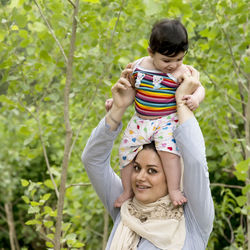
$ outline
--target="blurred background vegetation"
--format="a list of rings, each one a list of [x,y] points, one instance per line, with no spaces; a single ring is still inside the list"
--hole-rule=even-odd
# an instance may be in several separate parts
[[[180,18],[189,32],[190,48],[184,62],[193,66],[200,71],[202,83],[206,89],[206,98],[195,114],[199,122],[205,138],[212,191],[216,210],[216,217],[212,234],[207,249],[248,249],[247,214],[249,218],[249,198],[250,132],[250,51],[249,18],[250,8],[248,0],[86,0],[80,0],[78,15],[76,16],[77,26],[72,79],[69,97],[69,114],[73,135],[71,143],[72,153],[69,162],[62,229],[63,233],[62,239],[64,249],[102,249],[105,245],[112,223],[89,182],[80,158],[85,144],[92,130],[105,114],[104,101],[111,96],[111,86],[115,83],[126,64],[147,54],[148,39],[153,23],[162,18]],[[72,32],[73,0],[0,0],[0,146],[0,249],[40,249],[53,248],[57,210],[57,197],[55,186],[59,188],[64,150],[65,133],[64,116],[64,89],[67,76],[66,70]],[[118,154],[119,136],[113,151],[112,164],[118,173]],[[125,127],[133,112],[132,106],[123,119]]]

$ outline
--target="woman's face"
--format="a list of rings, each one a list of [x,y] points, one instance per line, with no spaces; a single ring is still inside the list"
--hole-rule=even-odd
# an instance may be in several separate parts
[[[133,170],[131,178],[132,188],[136,199],[141,202],[146,204],[154,202],[168,193],[166,178],[164,172],[161,161],[157,153],[151,149],[142,149],[138,154],[136,158],[134,163]]]

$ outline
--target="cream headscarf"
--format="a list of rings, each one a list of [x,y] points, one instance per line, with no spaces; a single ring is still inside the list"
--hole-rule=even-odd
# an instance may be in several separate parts
[[[174,250],[179,250],[183,248],[186,233],[185,226],[185,220],[182,207],[174,207],[169,197],[170,196],[165,196],[155,202],[148,204],[142,204],[134,198],[124,202],[121,208],[121,220],[114,235],[111,245],[110,250],[136,250],[141,236],[142,237],[153,243],[157,247],[161,249]]]

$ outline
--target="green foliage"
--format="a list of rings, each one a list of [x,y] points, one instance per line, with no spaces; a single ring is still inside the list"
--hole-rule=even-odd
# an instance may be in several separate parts
[[[249,74],[250,62],[246,50],[250,43],[248,20],[248,0],[191,1],[177,0],[141,0],[125,1],[120,14],[121,0],[81,0],[80,5],[73,73],[70,96],[70,118],[75,144],[71,157],[68,174],[68,184],[85,183],[90,182],[80,161],[80,155],[90,133],[104,115],[104,101],[111,96],[111,86],[118,79],[121,70],[128,63],[146,55],[151,26],[156,20],[164,17],[181,18],[189,32],[190,48],[184,62],[200,70],[201,80],[206,89],[206,98],[195,114],[199,121],[206,141],[208,162],[211,182],[245,187],[238,189],[216,186],[212,188],[216,211],[216,218],[213,232],[210,239],[208,249],[244,249],[246,245],[246,216],[247,212],[246,195],[250,187],[244,184],[250,159],[246,159],[245,122],[243,118],[245,107],[242,103],[246,103],[248,98],[246,74]],[[2,148],[0,154],[0,187],[2,195],[0,199],[0,208],[7,202],[14,202],[14,216],[19,244],[23,247],[53,248],[52,242],[44,240],[39,232],[43,232],[50,239],[54,239],[57,198],[44,156],[43,145],[46,149],[51,172],[58,187],[63,156],[65,132],[63,112],[63,94],[66,77],[66,64],[59,47],[42,18],[34,1],[12,0],[1,0],[0,5],[0,81],[0,135]],[[104,209],[92,187],[88,186],[71,186],[67,188],[64,210],[63,233],[64,248],[100,249],[104,222],[103,217]],[[69,51],[73,9],[69,1],[50,0],[37,1],[67,56]],[[7,228],[7,223],[0,217],[0,247],[10,249],[8,235],[2,228]],[[112,153],[112,163],[117,171],[119,137]],[[128,121],[133,111],[132,106],[124,117],[124,124]]]

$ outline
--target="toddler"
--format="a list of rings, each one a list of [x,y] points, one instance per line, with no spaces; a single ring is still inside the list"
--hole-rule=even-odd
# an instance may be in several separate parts
[[[114,204],[115,207],[120,207],[122,203],[133,195],[130,180],[133,169],[133,160],[137,154],[142,148],[142,144],[147,144],[154,140],[156,148],[160,156],[163,166],[167,181],[169,194],[174,206],[181,205],[187,201],[180,189],[181,169],[180,154],[173,136],[173,132],[178,124],[178,119],[176,111],[175,92],[181,82],[181,75],[185,74],[191,75],[193,68],[183,64],[183,59],[188,49],[188,35],[186,30],[180,21],[176,20],[163,19],[154,25],[150,37],[148,51],[149,56],[141,58],[133,63],[133,78],[134,80],[132,84],[136,91],[135,100],[135,114],[129,122],[120,145],[119,155],[121,171],[121,175],[124,191]],[[204,89],[201,85],[192,95],[184,96],[186,104],[191,110],[195,110],[204,98],[205,93]],[[112,105],[112,98],[106,101],[107,111]]]

